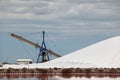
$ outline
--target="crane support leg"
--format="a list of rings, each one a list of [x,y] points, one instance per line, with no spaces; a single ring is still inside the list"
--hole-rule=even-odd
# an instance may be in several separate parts
[[[42,62],[50,61],[49,60],[48,50],[47,52],[45,41],[44,42],[45,31],[43,31],[43,39],[41,47],[42,46],[40,49],[40,53],[39,51],[38,57],[36,63],[39,63],[39,61]],[[42,61],[40,61],[40,57],[42,57]]]

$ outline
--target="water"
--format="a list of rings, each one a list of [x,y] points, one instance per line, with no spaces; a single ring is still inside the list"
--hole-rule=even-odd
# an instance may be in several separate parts
[[[83,74],[85,75],[81,74],[6,74],[4,75],[0,75],[0,80],[120,80],[120,75],[95,75],[97,74],[92,75],[88,74],[87,75]]]

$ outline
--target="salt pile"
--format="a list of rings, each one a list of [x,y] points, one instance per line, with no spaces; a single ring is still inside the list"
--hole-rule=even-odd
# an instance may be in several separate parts
[[[53,67],[62,68],[79,68],[77,67],[82,68],[96,68],[94,67],[101,68],[116,68],[120,67],[120,36],[116,36],[118,37],[114,37],[97,43],[82,49],[78,50],[74,52],[59,58],[43,63],[35,63],[27,65],[4,65],[3,68],[10,68],[8,67],[15,68],[24,68],[22,67],[31,68],[55,68]]]

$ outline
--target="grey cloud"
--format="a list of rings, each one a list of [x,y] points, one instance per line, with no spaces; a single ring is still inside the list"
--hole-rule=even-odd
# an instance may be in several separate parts
[[[71,33],[73,34],[71,35],[76,35],[83,34],[81,35],[105,34],[103,33],[110,34],[119,34],[120,29],[119,25],[120,21],[120,15],[119,17],[120,9],[120,5],[118,5],[120,2],[119,0],[76,0],[33,0],[8,0],[10,1],[1,0],[0,5],[0,25],[2,25],[2,31],[40,31],[38,30],[42,28],[38,25],[45,25],[47,31],[49,29],[50,32],[55,31],[56,33],[61,32],[59,33],[64,34],[67,36]],[[26,30],[23,28],[24,26],[26,29]],[[13,26],[15,27],[10,27]],[[22,29],[21,27],[22,25]]]

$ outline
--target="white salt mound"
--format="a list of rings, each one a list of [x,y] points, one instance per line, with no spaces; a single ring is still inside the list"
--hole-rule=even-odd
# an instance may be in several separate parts
[[[59,58],[43,63],[35,63],[27,65],[5,65],[2,67],[6,68],[10,67],[15,68],[24,68],[22,67],[31,68],[52,68],[56,67],[61,68],[72,68],[70,67],[77,68],[95,68],[93,67],[101,68],[99,67],[106,68],[117,68],[119,67],[120,69],[120,36],[116,36],[118,37],[114,37],[100,42],[87,47],[76,51],[74,52]]]

